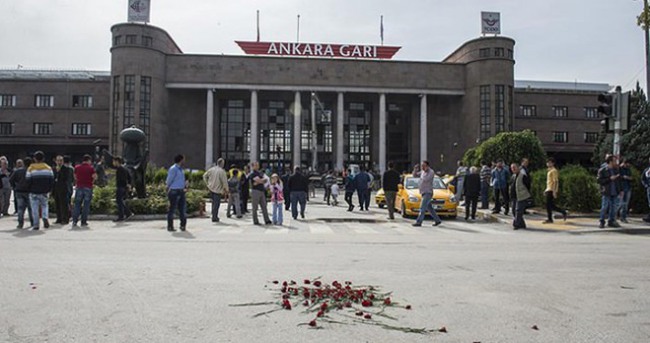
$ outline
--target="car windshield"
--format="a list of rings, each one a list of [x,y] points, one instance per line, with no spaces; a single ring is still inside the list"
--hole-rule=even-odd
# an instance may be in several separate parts
[[[416,189],[420,186],[419,185],[420,178],[410,177],[409,177],[405,179],[404,183],[404,187],[407,189]],[[433,189],[447,189],[447,187],[443,181],[439,177],[435,177],[433,183]]]

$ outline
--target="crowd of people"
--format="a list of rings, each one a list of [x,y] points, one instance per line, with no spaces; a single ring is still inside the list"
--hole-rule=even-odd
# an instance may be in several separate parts
[[[105,185],[107,180],[103,158],[94,158],[84,154],[82,162],[73,167],[69,156],[55,156],[53,167],[46,164],[44,153],[37,151],[32,157],[16,160],[14,170],[9,168],[9,160],[0,156],[0,215],[8,216],[12,193],[19,228],[25,228],[25,211],[29,220],[29,227],[34,230],[50,227],[48,198],[54,198],[57,225],[87,226],[94,186]],[[247,212],[250,201],[252,222],[256,225],[283,225],[284,211],[288,211],[294,220],[305,218],[307,203],[312,193],[313,183],[300,167],[284,168],[281,175],[268,169],[262,170],[257,161],[240,168],[233,164],[226,171],[224,159],[219,159],[216,164],[207,170],[203,177],[211,196],[212,222],[220,222],[219,214],[222,201],[226,202],[226,216],[241,219]],[[525,215],[527,209],[534,205],[528,159],[524,158],[521,162],[508,165],[502,160],[468,167],[459,161],[453,184],[457,201],[465,206],[465,220],[476,220],[477,209],[489,209],[490,193],[494,200],[493,214],[512,214],[514,230],[526,228]],[[389,162],[387,170],[379,178],[362,166],[356,170],[351,168],[340,173],[330,170],[322,175],[320,182],[324,189],[323,201],[329,206],[337,206],[340,186],[344,188],[344,200],[347,204],[347,211],[369,211],[372,189],[381,185],[385,195],[389,219],[394,220],[396,196],[404,174],[397,171],[393,162]],[[598,171],[597,178],[601,191],[600,227],[619,227],[617,220],[627,223],[633,179],[628,162],[608,155]],[[185,232],[187,225],[186,193],[190,185],[185,178],[185,156],[177,155],[167,174],[166,183],[169,208],[167,215],[167,230],[174,231],[174,218],[177,212],[180,219],[180,230]],[[421,226],[427,214],[432,217],[434,226],[440,225],[441,221],[432,204],[434,172],[427,160],[414,165],[412,175],[418,179],[421,197],[420,212],[413,226]],[[130,193],[133,179],[122,158],[115,157],[111,165],[115,170],[116,188],[115,199],[118,215],[116,221],[124,221],[133,216],[125,201]],[[554,223],[554,213],[560,213],[566,222],[568,212],[556,205],[560,190],[559,175],[554,158],[548,158],[546,184],[544,192],[547,215],[544,224]],[[650,205],[650,166],[642,172],[642,181]],[[356,192],[358,205],[353,203]],[[643,220],[650,223],[650,215]],[[271,215],[267,208],[271,202]]]

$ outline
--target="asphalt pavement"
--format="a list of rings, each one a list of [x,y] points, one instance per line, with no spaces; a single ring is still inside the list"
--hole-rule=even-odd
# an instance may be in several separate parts
[[[0,341],[5,342],[436,342],[650,342],[650,237],[597,230],[576,234],[566,231],[512,230],[508,224],[498,222],[447,220],[435,229],[428,220],[421,228],[412,227],[410,219],[387,220],[386,211],[373,207],[370,212],[347,212],[343,206],[329,207],[317,200],[308,204],[307,219],[294,221],[286,211],[284,226],[253,226],[250,216],[239,219],[222,217],[220,223],[212,223],[208,217],[190,219],[187,232],[168,233],[165,220],[129,221],[122,224],[91,219],[89,229],[54,226],[39,232],[15,229],[15,217],[0,218]],[[413,306],[411,311],[393,307],[386,310],[395,320],[376,316],[366,323],[345,310],[327,315],[341,324],[320,322],[317,330],[304,325],[315,317],[298,306],[253,318],[254,314],[280,306],[230,306],[237,304],[280,301],[271,281],[312,279],[321,276],[323,281],[350,281],[355,285],[374,285],[392,293],[392,301]],[[434,331],[426,334],[406,333],[367,323],[385,323],[406,328],[426,328]],[[444,326],[446,333],[436,331]]]

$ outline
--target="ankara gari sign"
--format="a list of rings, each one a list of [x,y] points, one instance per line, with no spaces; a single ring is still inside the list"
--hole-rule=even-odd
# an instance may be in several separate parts
[[[402,47],[381,46],[346,44],[303,43],[277,42],[253,42],[235,41],[246,54],[261,55],[284,56],[324,57],[347,58],[376,59],[391,59],[394,55]]]

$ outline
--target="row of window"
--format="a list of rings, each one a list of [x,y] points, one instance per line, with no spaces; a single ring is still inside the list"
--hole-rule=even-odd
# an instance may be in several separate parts
[[[137,41],[139,36],[135,35],[125,35],[124,38],[124,44],[131,45],[135,45],[139,43]],[[149,36],[143,36],[140,36],[140,44],[143,46],[147,47],[151,47],[153,44],[153,38]],[[119,35],[118,35],[113,38],[113,44],[114,46],[121,45],[123,44],[123,36]]]
[[[497,57],[505,57],[511,59],[514,57],[512,49],[507,49],[496,47],[498,48],[485,48],[479,49],[479,57],[482,58],[488,58],[492,56]]]
[[[556,143],[568,143],[569,141],[569,133],[565,131],[555,131],[551,134],[553,134],[553,142]],[[598,140],[600,135],[598,132],[585,132],[583,135],[584,143],[597,143]],[[536,131],[535,134],[537,134]]]
[[[91,135],[91,123],[73,123],[71,129],[71,134],[75,136],[86,136]],[[53,123],[33,123],[33,135],[51,135],[53,132]],[[13,135],[15,131],[14,130],[15,124],[10,122],[0,122],[0,135],[6,136],[7,135]]]
[[[527,117],[537,117],[537,105],[520,105],[520,116]],[[552,106],[552,116],[558,118],[564,118],[568,117],[569,113],[567,106]],[[583,107],[583,113],[586,119],[596,119],[600,117],[596,107]]]
[[[72,95],[72,107],[85,108],[93,108],[93,99],[92,95]],[[36,94],[38,95],[34,95],[34,106],[40,108],[50,108],[54,107],[54,96],[52,95]],[[17,98],[16,95],[10,94],[0,94],[0,107],[16,107]]]

